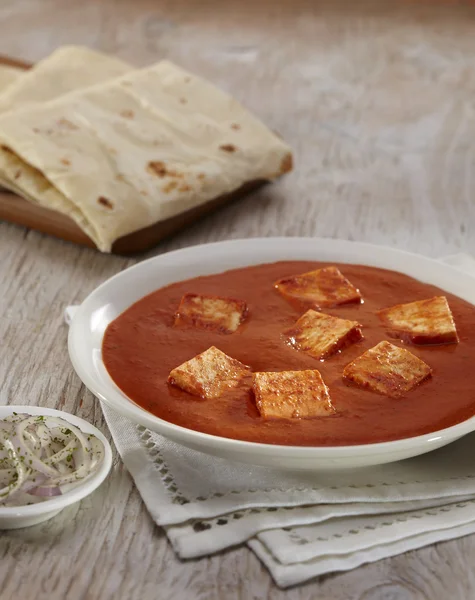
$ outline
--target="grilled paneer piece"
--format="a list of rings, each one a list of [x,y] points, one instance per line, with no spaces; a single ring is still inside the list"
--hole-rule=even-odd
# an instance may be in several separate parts
[[[177,386],[191,394],[205,398],[215,398],[220,396],[230,389],[237,387],[243,379],[251,374],[250,368],[237,360],[230,357],[213,346],[207,350],[182,364],[171,371],[168,378],[170,384]]]
[[[446,344],[459,342],[454,320],[446,298],[442,295],[425,300],[396,305],[378,312],[380,318],[387,330],[388,335],[409,343],[422,345],[427,344]]]
[[[363,338],[361,327],[358,322],[347,320],[332,316],[310,309],[299,319],[298,319],[294,326],[285,331],[284,334],[292,345],[299,350],[317,359],[321,359],[326,358]]]
[[[247,314],[247,307],[245,302],[236,299],[207,295],[188,293],[183,296],[175,316],[175,326],[179,326],[185,323],[201,329],[212,330],[226,334],[234,333],[245,318]]]
[[[266,418],[300,418],[329,416],[335,412],[330,399],[329,392],[318,370],[304,370],[300,371],[266,372],[253,373],[253,387],[257,407],[261,415]]]
[[[396,346],[387,341],[382,341],[346,366],[343,372],[343,379],[347,382],[383,395],[396,398],[404,395],[430,376],[432,372],[431,368],[424,362],[407,350]]]
[[[333,266],[329,266],[321,269],[279,280],[275,285],[276,289],[289,301],[304,306],[318,309],[332,307],[344,304],[353,303],[360,303],[362,298],[360,292],[345,278],[337,267]]]

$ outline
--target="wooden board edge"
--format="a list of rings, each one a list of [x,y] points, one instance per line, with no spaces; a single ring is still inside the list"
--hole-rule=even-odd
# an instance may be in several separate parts
[[[33,66],[32,63],[19,59],[14,58],[4,55],[0,55],[0,65],[12,67],[23,70],[28,70]]]
[[[213,199],[201,205],[162,221],[156,223],[122,237],[113,244],[112,253],[126,255],[141,253],[151,249],[161,241],[169,237],[220,207],[226,205],[263,186],[269,182],[262,180],[256,180],[245,184],[232,192]],[[0,219],[22,226],[80,245],[96,249],[94,242],[68,217],[57,212],[28,201],[12,193],[5,192],[0,194]]]

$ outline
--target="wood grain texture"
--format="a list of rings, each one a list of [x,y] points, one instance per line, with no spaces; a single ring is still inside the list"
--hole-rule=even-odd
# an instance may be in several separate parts
[[[316,0],[230,0],[221,3],[209,0],[18,0],[0,3],[0,52],[35,62],[63,43],[83,43],[144,65],[165,56],[209,78],[236,95],[293,145],[298,169],[282,181],[220,211],[159,246],[153,253],[213,240],[270,235],[339,237],[390,245],[434,256],[463,250],[475,253],[475,129],[474,10],[460,3],[433,7],[421,2],[323,2]],[[0,595],[1,599],[203,599],[381,600],[463,600],[475,597],[475,536],[429,547],[281,592],[252,553],[244,548],[196,561],[179,562],[162,533],[151,521],[117,455],[112,476],[92,497],[65,511],[48,524],[0,535]],[[106,432],[100,408],[72,371],[66,351],[66,330],[62,323],[63,307],[83,299],[99,282],[135,262],[130,259],[102,255],[12,225],[0,224],[0,402],[59,407],[89,420]]]

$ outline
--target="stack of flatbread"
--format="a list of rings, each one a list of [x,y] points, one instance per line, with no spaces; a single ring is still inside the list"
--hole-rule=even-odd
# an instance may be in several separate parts
[[[139,70],[121,61],[84,48],[68,47],[59,50],[25,74],[16,77],[0,94],[0,183],[24,198],[43,207],[57,211],[73,219],[102,252],[110,252],[113,242],[130,233],[170,218],[239,189],[249,182],[272,180],[291,169],[292,157],[287,145],[231,97],[204,80],[165,60]]]

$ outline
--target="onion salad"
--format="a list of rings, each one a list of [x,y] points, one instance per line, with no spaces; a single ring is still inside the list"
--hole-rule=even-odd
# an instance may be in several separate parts
[[[105,451],[103,443],[94,435],[84,433],[77,427],[58,417],[14,413],[0,421],[0,506],[19,506],[37,503],[61,495],[92,474],[97,471],[104,458]]]

